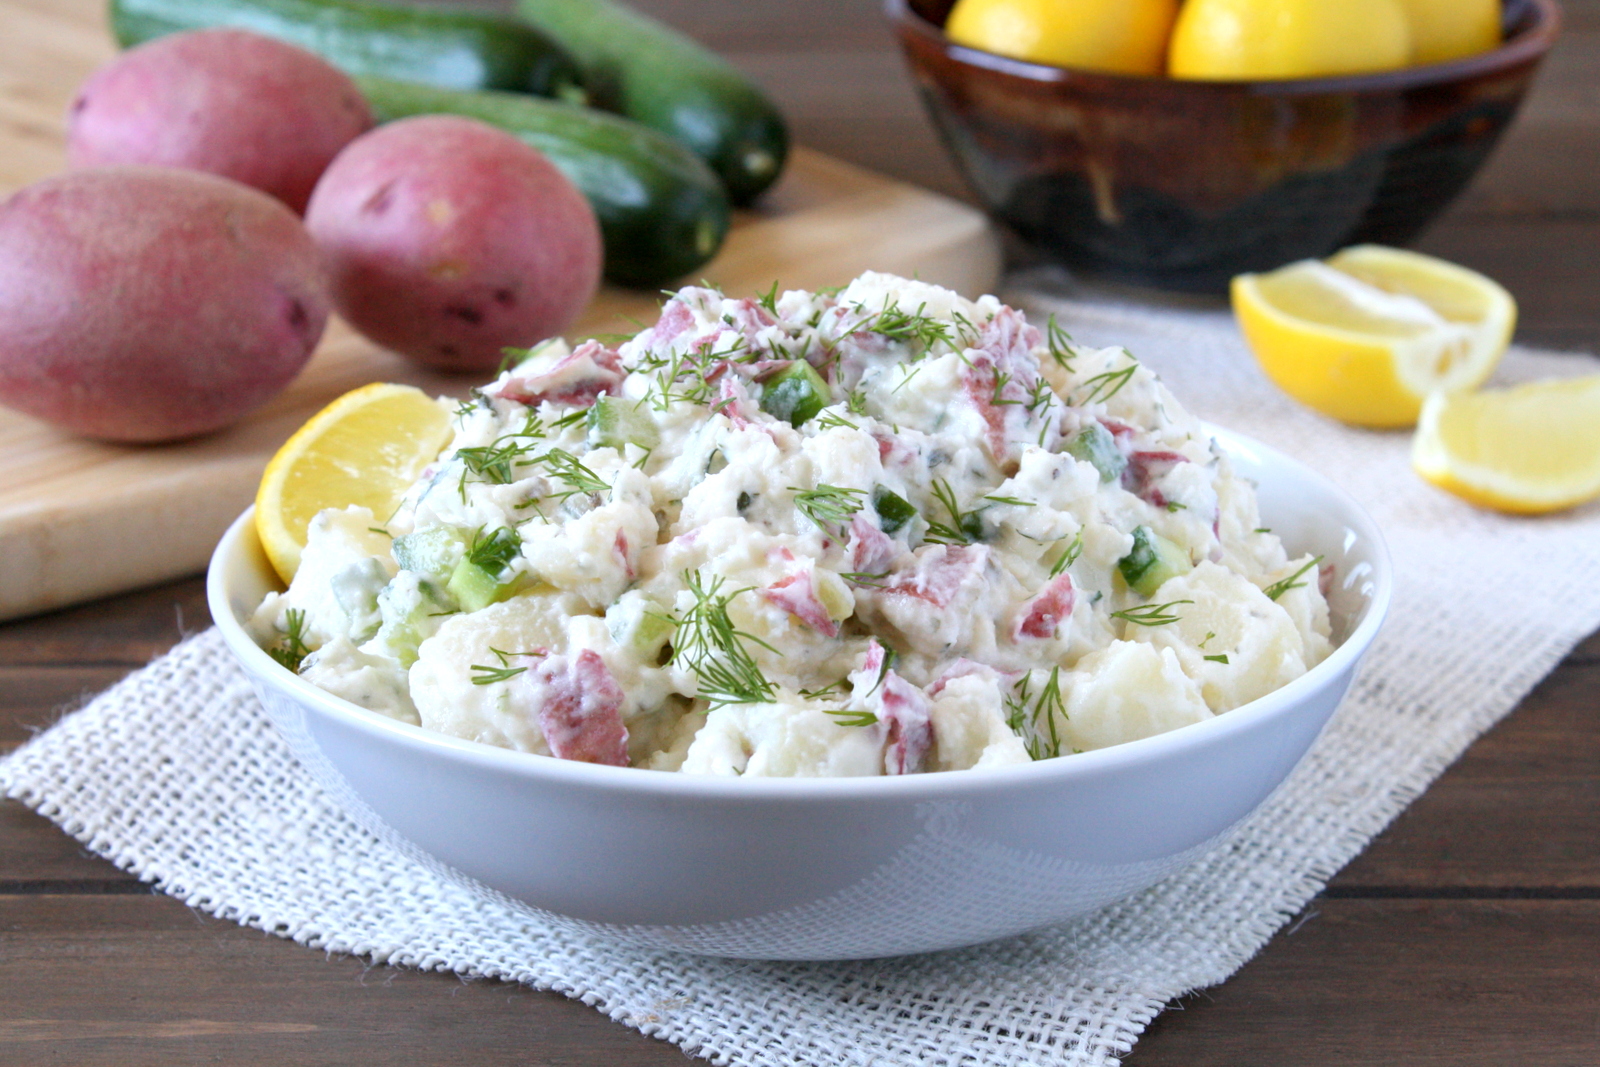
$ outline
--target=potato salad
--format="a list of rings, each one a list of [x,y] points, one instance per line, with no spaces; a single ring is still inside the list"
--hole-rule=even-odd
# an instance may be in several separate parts
[[[1122,348],[1090,349],[998,302],[884,274],[865,274],[840,291],[769,293],[753,300],[693,286],[671,296],[654,325],[622,344],[546,342],[452,409],[453,438],[389,516],[350,506],[317,515],[289,590],[268,596],[252,620],[261,645],[313,684],[364,707],[445,734],[558,758],[695,774],[767,776],[891,775],[1023,764],[1131,741],[1222,714],[1294,680],[1331,651],[1321,560],[1291,557],[1259,518],[1253,488],[1150,371]]]

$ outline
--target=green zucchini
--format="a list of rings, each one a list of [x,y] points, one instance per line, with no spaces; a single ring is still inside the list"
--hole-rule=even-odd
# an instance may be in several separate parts
[[[114,36],[124,48],[173,32],[225,25],[248,30],[304,47],[353,75],[372,75],[407,80],[458,90],[500,89],[526,92],[578,102],[586,101],[580,70],[572,57],[546,34],[511,16],[454,8],[403,6],[359,0],[111,0],[110,19]]]
[[[626,119],[589,109],[519,94],[494,92],[459,92],[374,78],[356,79],[381,122],[419,114],[454,114],[482,120],[505,130],[542,152],[586,197],[598,216],[605,247],[605,274],[612,282],[654,289],[702,266],[719,249],[729,227],[730,209],[722,185],[700,159],[679,144]]]
[[[734,205],[746,205],[778,177],[787,153],[787,133],[782,117],[768,98],[727,62],[681,34],[612,0],[517,0],[517,13],[561,43],[580,63],[594,104],[612,110],[681,141],[706,160],[721,178]]]

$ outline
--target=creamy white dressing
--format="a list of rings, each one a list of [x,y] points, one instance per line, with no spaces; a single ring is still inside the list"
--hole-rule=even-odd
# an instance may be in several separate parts
[[[868,273],[837,294],[793,292],[762,302],[691,286],[669,299],[657,324],[617,348],[549,342],[456,409],[454,438],[384,524],[360,508],[326,511],[313,523],[300,569],[287,593],[269,595],[254,617],[258,640],[283,654],[289,630],[313,651],[300,668],[312,682],[364,706],[456,736],[557,757],[701,774],[815,776],[890,774],[996,766],[1118,744],[1226,712],[1295,678],[1330,652],[1328,613],[1315,560],[1291,560],[1257,516],[1254,493],[1155,376],[1122,349],[1083,349],[986,296],[974,302],[925,283]],[[1164,570],[1138,571],[1138,545],[1160,543]]]

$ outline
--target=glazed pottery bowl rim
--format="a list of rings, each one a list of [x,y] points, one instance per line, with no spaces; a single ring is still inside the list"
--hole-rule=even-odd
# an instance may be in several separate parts
[[[1303,96],[1395,92],[1468,80],[1538,59],[1551,49],[1563,25],[1563,12],[1557,0],[1524,0],[1532,14],[1528,23],[1498,47],[1485,52],[1453,60],[1372,73],[1275,80],[1178,79],[1166,76],[1125,74],[1035,63],[960,45],[948,39],[942,27],[931,22],[911,7],[910,0],[884,0],[884,9],[890,21],[905,33],[918,35],[940,47],[948,57],[964,66],[1044,84],[1172,86],[1172,92],[1275,96]]]
[[[251,639],[235,612],[253,610],[254,604],[240,601],[234,587],[236,573],[270,571],[255,535],[253,505],[237,518],[220,541],[207,570],[207,597],[212,616],[228,648],[250,675],[290,697],[294,703],[413,750],[484,768],[587,787],[632,792],[642,796],[725,802],[832,802],[851,799],[943,799],[975,791],[1016,788],[1057,778],[1097,777],[1129,766],[1157,762],[1186,750],[1225,742],[1232,734],[1248,731],[1302,704],[1356,666],[1375,638],[1387,614],[1393,593],[1393,564],[1378,525],[1350,495],[1328,479],[1295,460],[1245,436],[1206,425],[1227,453],[1264,468],[1277,467],[1331,500],[1324,519],[1338,523],[1363,546],[1372,572],[1364,577],[1371,589],[1348,634],[1326,659],[1281,688],[1231,711],[1147,738],[1059,758],[1006,767],[931,772],[901,776],[833,778],[728,778],[596,765],[497,747],[404,723],[332,695],[282,667]]]

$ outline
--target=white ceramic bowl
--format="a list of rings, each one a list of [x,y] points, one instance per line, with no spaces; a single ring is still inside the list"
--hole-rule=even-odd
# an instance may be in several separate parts
[[[1292,460],[1237,435],[1217,433],[1239,470],[1259,483],[1262,518],[1295,553],[1322,553],[1337,569],[1331,601],[1339,648],[1309,673],[1262,699],[1209,720],[1128,744],[1019,767],[864,779],[719,779],[586,764],[495,748],[403,724],[325,693],[279,666],[249,639],[241,623],[275,582],[246,511],[224,536],[209,567],[208,592],[212,615],[293,751],[359,822],[428,863],[468,876],[567,924],[645,946],[745,958],[840,959],[916,953],[983,942],[1074,917],[1140,890],[1188,864],[1263,802],[1299,762],[1336,709],[1385,614],[1393,585],[1387,552],[1371,519],[1342,491]]]

